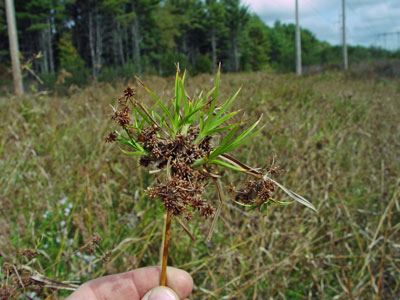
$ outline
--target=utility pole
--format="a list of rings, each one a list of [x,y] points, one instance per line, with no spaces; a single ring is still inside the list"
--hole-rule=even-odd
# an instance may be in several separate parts
[[[397,50],[400,50],[400,32],[397,32]]]
[[[15,94],[19,96],[23,94],[23,88],[21,72],[20,66],[19,55],[19,50],[17,34],[14,6],[13,0],[5,0],[6,7],[7,23],[9,39],[11,60],[12,62],[12,68],[14,84],[14,88]]]
[[[296,5],[295,3],[296,9],[295,7],[296,13],[295,11],[296,21],[296,31],[295,35],[296,41],[296,72],[297,76],[301,76],[302,74],[302,69],[301,50],[301,39],[299,21],[299,13],[298,0],[296,0]]]
[[[345,0],[342,0],[342,41],[343,59],[343,64],[344,70],[347,70],[348,68],[348,56],[347,52],[346,35],[346,11]]]

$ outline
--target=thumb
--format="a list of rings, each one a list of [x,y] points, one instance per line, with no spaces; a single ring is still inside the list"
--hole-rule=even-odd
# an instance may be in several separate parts
[[[179,298],[175,292],[171,289],[167,287],[161,286],[159,286],[152,289],[148,292],[146,293],[142,299],[143,300],[179,300]]]

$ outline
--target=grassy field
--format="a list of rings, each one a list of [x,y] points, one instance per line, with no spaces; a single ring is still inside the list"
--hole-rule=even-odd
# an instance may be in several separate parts
[[[195,287],[192,299],[400,299],[400,204],[399,198],[400,176],[400,81],[364,79],[341,73],[331,73],[300,78],[263,72],[247,74],[223,74],[221,78],[221,95],[231,96],[242,83],[244,85],[235,108],[242,108],[242,118],[255,118],[263,112],[265,126],[256,143],[240,148],[239,157],[250,165],[269,166],[274,159],[285,171],[275,179],[310,200],[318,208],[318,214],[298,204],[270,207],[267,215],[241,208],[228,200],[222,211],[211,245],[204,241],[210,222],[194,218],[189,225],[197,240],[193,243],[177,224],[173,224],[170,252],[170,265],[185,269],[194,277]],[[121,154],[116,145],[104,144],[104,138],[113,126],[107,117],[111,112],[110,104],[115,104],[125,86],[121,84],[116,86],[104,84],[70,92],[70,97],[57,97],[45,94],[29,95],[22,98],[0,97],[0,265],[8,264],[25,265],[50,278],[62,281],[82,281],[143,266],[158,264],[163,222],[162,204],[149,199],[143,190],[151,184],[151,176],[138,166],[138,160]],[[173,80],[152,77],[143,79],[162,99],[171,99],[173,91]],[[203,75],[186,80],[191,95],[210,88],[214,77]],[[47,289],[41,298],[61,299],[70,292]],[[91,238],[97,234],[103,239],[93,254],[89,249]],[[23,255],[24,249],[38,250],[38,254],[33,260]],[[225,177],[227,184],[245,180],[227,173]],[[139,88],[138,98],[150,104],[152,100]],[[289,199],[280,191],[276,196],[280,201]],[[109,261],[102,261],[107,251],[112,251]],[[209,198],[216,202],[216,195],[211,193]]]

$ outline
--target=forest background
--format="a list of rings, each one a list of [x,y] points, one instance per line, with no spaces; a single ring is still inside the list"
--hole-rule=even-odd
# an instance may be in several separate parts
[[[222,63],[223,72],[258,71],[269,67],[279,72],[294,72],[295,60],[295,26],[291,24],[283,24],[277,21],[272,28],[267,25],[238,0],[91,0],[84,1],[68,0],[15,0],[15,6],[20,49],[23,60],[23,66],[37,74],[43,83],[39,84],[40,89],[54,89],[61,70],[64,75],[63,85],[68,86],[73,85],[84,86],[92,80],[110,82],[124,78],[132,78],[133,74],[167,76],[174,74],[175,68],[174,63],[179,61],[182,69],[187,69],[191,75],[215,72],[218,62]],[[301,32],[302,58],[306,73],[325,68],[339,68],[341,64],[341,47],[318,40],[312,32],[303,28]],[[3,83],[3,90],[11,86],[10,61],[4,2],[0,1],[0,77]],[[400,49],[396,52],[374,47],[348,46],[350,64],[395,58],[400,58]],[[28,79],[35,80],[30,73],[25,72]]]

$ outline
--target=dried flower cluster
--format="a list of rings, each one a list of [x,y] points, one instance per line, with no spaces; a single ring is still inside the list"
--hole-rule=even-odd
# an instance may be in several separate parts
[[[94,235],[90,237],[89,241],[83,246],[83,248],[93,254],[97,253],[96,252],[96,249],[100,243],[101,243],[103,239],[96,233]]]
[[[113,115],[112,114],[111,119],[117,122],[121,127],[126,127],[124,126],[129,125],[131,120],[130,121],[129,112],[130,110],[128,105],[126,104],[120,104],[121,108],[121,110],[119,110],[115,111]]]
[[[207,218],[213,216],[214,210],[212,206],[202,199],[202,195],[205,189],[205,185],[209,178],[206,174],[191,166],[194,161],[207,155],[211,150],[210,139],[205,140],[198,145],[193,143],[198,134],[198,129],[191,128],[187,136],[177,135],[174,140],[168,139],[160,139],[156,134],[156,130],[145,131],[144,136],[144,147],[152,153],[151,157],[141,161],[142,164],[148,165],[149,161],[154,161],[158,163],[158,167],[167,166],[170,162],[171,175],[166,179],[165,183],[161,183],[152,188],[148,188],[147,192],[152,199],[160,198],[163,202],[167,210],[172,212],[176,216],[184,213],[185,219],[190,220],[193,215],[193,211],[198,211],[200,215]]]
[[[38,297],[42,295],[45,285],[41,282],[32,279],[32,273],[25,269],[19,268],[15,265],[5,263],[2,267],[2,281],[0,291],[0,300],[4,300],[13,299],[21,294],[19,290],[26,291],[35,292]]]
[[[249,180],[245,182],[244,189],[236,191],[236,195],[235,200],[238,202],[246,204],[252,204],[260,205],[264,203],[271,202],[275,202],[271,195],[275,191],[275,187],[274,183],[268,180]]]
[[[149,155],[140,157],[140,165],[144,167],[150,167],[158,170],[168,167],[170,175],[164,181],[156,186],[147,189],[148,196],[153,199],[161,199],[166,209],[176,216],[183,215],[185,219],[190,220],[194,211],[198,211],[200,215],[207,218],[213,216],[214,212],[214,208],[209,204],[202,197],[207,182],[209,178],[206,174],[199,169],[192,167],[193,162],[206,156],[212,149],[210,141],[212,137],[208,137],[196,145],[195,140],[199,133],[198,127],[191,127],[188,131],[187,135],[177,134],[173,140],[170,136],[165,137],[161,137],[160,128],[155,124],[152,126],[142,128],[139,135],[136,139]],[[129,128],[130,122],[128,102],[134,100],[135,93],[134,89],[127,87],[124,92],[124,97],[119,99],[120,110],[115,111],[111,118],[113,120],[127,132],[132,136],[133,131]],[[105,140],[107,142],[113,142],[117,140],[117,136],[115,132],[111,132]]]
[[[112,132],[105,138],[105,142],[108,143],[112,143],[116,141],[117,137],[118,136],[114,133],[116,132]]]
[[[120,105],[120,110],[115,110],[111,118],[113,120],[119,125],[124,128],[128,125],[130,124],[131,120],[129,115],[130,109],[128,105],[128,101],[132,101],[135,95],[136,94],[134,89],[129,87],[127,87],[124,91],[124,96],[118,99],[119,107]],[[115,141],[116,137],[115,132],[112,132],[106,140],[106,142],[111,142]]]
[[[38,251],[36,249],[32,249],[28,248],[22,251],[22,255],[29,259],[31,259],[37,256],[38,255]]]

